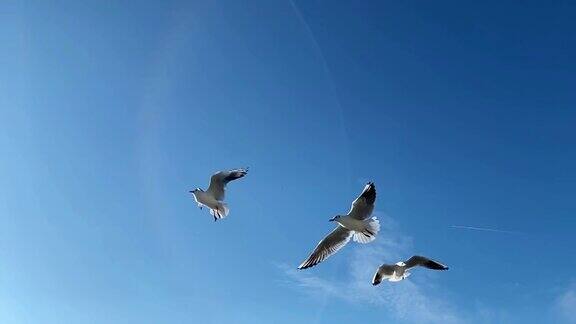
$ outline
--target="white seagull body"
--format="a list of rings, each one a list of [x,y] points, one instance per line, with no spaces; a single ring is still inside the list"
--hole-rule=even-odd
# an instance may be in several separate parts
[[[205,207],[209,208],[211,214],[214,218],[215,221],[225,217],[228,215],[229,211],[227,204],[223,202],[225,195],[225,189],[228,182],[244,177],[248,173],[248,168],[236,169],[218,172],[212,175],[208,189],[205,191],[199,188],[191,191],[199,208]]]
[[[364,188],[363,192],[353,202],[350,210],[347,215],[337,215],[329,221],[335,221],[339,224],[334,230],[318,243],[315,249],[310,255],[297,269],[305,269],[314,266],[323,261],[335,253],[349,242],[351,238],[358,243],[368,243],[373,241],[380,230],[380,226],[378,221],[375,217],[371,217],[376,196],[375,183],[369,182]]]
[[[372,282],[373,285],[377,285],[383,281],[383,280],[387,280],[391,282],[395,282],[400,281],[406,278],[410,275],[409,269],[420,266],[430,269],[437,270],[448,270],[448,267],[436,261],[427,258],[422,256],[414,256],[404,262],[399,262],[393,265],[388,264],[384,264],[379,267],[374,276]]]

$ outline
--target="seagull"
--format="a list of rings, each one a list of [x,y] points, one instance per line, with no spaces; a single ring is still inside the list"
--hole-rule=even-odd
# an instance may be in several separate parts
[[[374,204],[376,196],[376,190],[373,182],[368,182],[359,197],[354,200],[350,210],[347,215],[338,215],[329,220],[339,223],[333,231],[320,241],[310,255],[297,269],[305,269],[316,265],[334,254],[348,243],[352,237],[357,243],[368,243],[374,240],[380,229],[380,224],[376,217],[370,217],[374,208]]]
[[[448,267],[436,261],[429,259],[425,257],[416,255],[404,262],[399,262],[394,265],[384,264],[379,267],[374,276],[372,282],[373,285],[377,285],[383,281],[387,279],[392,282],[400,281],[408,277],[410,274],[408,270],[417,266],[421,266],[429,269],[438,270],[448,270]]]
[[[240,168],[226,171],[221,171],[212,175],[208,189],[205,191],[199,188],[189,191],[192,193],[199,208],[206,207],[210,209],[210,213],[214,218],[214,222],[227,216],[229,212],[227,204],[223,202],[225,194],[225,187],[228,182],[244,177],[248,173],[248,168]]]

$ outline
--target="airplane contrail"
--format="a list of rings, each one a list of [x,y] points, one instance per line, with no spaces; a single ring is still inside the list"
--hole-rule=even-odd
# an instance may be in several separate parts
[[[493,232],[511,234],[522,234],[521,232],[502,230],[490,228],[476,227],[471,226],[455,225],[450,225],[451,228],[458,229],[463,229],[480,231]]]

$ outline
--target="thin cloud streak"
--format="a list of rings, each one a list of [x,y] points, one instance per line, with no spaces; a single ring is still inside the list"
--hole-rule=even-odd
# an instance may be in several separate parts
[[[477,227],[472,226],[456,225],[451,225],[450,228],[454,229],[458,229],[473,230],[478,231],[493,232],[497,233],[514,234],[525,234],[520,232],[514,231],[503,230],[491,228]]]

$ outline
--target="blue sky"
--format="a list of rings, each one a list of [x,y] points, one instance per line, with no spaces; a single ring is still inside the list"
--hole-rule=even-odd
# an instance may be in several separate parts
[[[576,124],[574,3],[563,1],[536,2],[382,1],[367,3],[335,1],[124,1],[6,1],[0,7],[0,315],[1,323],[334,323],[361,319],[365,322],[521,323],[576,322],[575,246]],[[368,179],[376,182],[378,193],[376,212],[384,226],[376,242],[364,246],[354,243],[314,269],[294,270],[332,225],[326,220],[346,210]],[[250,175],[231,185],[227,199],[232,209],[229,218],[215,224],[207,212],[198,210],[187,191],[207,184],[209,175],[219,169],[250,166]],[[419,271],[402,283],[372,287],[369,278],[380,263],[398,261],[418,252],[449,264],[449,272]],[[471,226],[510,232],[474,231],[451,226]]]

